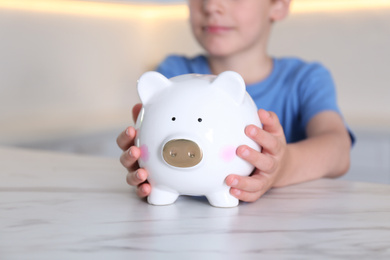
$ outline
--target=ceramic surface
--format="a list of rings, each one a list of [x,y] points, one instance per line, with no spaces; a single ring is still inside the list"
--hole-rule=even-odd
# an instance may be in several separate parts
[[[232,207],[238,205],[238,200],[230,194],[229,188],[224,181],[229,174],[248,175],[253,171],[253,166],[236,155],[237,147],[245,144],[259,151],[260,147],[252,140],[245,135],[245,127],[251,124],[261,127],[256,106],[246,90],[245,82],[240,75],[234,72],[228,71],[216,76],[208,75],[188,74],[168,79],[156,72],[147,72],[139,79],[138,90],[143,106],[136,124],[138,136],[135,144],[141,148],[141,157],[138,164],[148,171],[152,191],[148,198],[148,202],[155,205],[166,205],[175,202],[179,195],[205,195],[213,206],[222,207]]]

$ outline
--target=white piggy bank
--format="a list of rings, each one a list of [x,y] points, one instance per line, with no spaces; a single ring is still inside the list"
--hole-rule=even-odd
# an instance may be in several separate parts
[[[148,72],[142,75],[138,82],[138,92],[143,105],[136,124],[137,134],[135,142],[142,152],[139,161],[139,166],[145,168],[149,174],[148,180],[152,189],[147,201],[154,205],[166,205],[174,203],[179,195],[206,196],[210,204],[217,207],[233,207],[238,205],[238,200],[230,194],[229,188],[225,183],[225,178],[230,174],[247,176],[253,171],[254,167],[236,155],[236,150],[238,146],[245,144],[260,152],[260,147],[244,134],[245,126],[252,124],[262,127],[257,114],[257,108],[245,88],[245,84],[241,76],[234,72],[228,71],[222,73],[218,76],[208,75],[188,74],[168,79],[156,72]]]

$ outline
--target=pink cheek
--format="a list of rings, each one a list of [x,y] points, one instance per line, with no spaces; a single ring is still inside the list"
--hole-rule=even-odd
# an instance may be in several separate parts
[[[237,148],[233,146],[229,146],[224,148],[223,148],[221,152],[221,157],[225,162],[229,162],[233,160],[236,156],[236,150]]]
[[[141,152],[141,156],[140,156],[143,161],[146,162],[149,160],[149,154],[147,145],[142,145],[140,148]]]

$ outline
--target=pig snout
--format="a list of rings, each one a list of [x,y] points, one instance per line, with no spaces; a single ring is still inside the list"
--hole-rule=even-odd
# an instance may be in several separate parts
[[[170,165],[175,167],[186,168],[195,166],[201,162],[203,156],[202,151],[198,145],[194,142],[190,140],[182,139],[176,139],[168,141],[164,146],[163,149],[163,157],[166,162]]]

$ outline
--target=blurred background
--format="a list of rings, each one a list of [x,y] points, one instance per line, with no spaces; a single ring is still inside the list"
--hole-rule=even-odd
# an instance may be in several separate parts
[[[100,156],[118,157],[121,153],[115,142],[117,135],[128,126],[132,124],[131,107],[139,101],[136,91],[136,81],[143,72],[151,70],[167,55],[173,53],[191,56],[203,52],[192,37],[187,20],[188,14],[185,1],[91,1],[55,0],[0,0],[0,146],[12,146]],[[345,179],[383,183],[390,183],[390,0],[294,0],[290,16],[274,26],[269,51],[273,56],[297,56],[310,61],[320,61],[332,71],[337,87],[339,104],[347,122],[357,136],[357,142],[352,151],[352,167]]]

